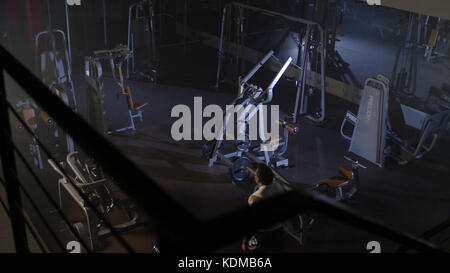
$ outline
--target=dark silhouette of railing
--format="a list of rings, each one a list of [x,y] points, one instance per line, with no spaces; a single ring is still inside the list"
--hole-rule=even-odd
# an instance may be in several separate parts
[[[0,153],[4,174],[4,181],[0,181],[5,186],[8,200],[8,213],[11,219],[17,252],[29,252],[25,228],[29,224],[24,216],[20,192],[25,190],[18,179],[14,153],[19,154],[19,159],[25,163],[26,161],[11,139],[11,128],[9,120],[9,111],[23,123],[25,130],[27,126],[8,101],[6,96],[4,72],[8,73],[40,107],[54,119],[60,127],[70,134],[80,147],[99,162],[109,175],[113,177],[118,186],[132,198],[158,226],[159,247],[162,252],[188,252],[211,251],[235,241],[264,227],[270,226],[302,212],[307,209],[312,209],[335,219],[392,240],[403,246],[425,252],[438,252],[443,251],[434,245],[422,239],[403,233],[369,218],[360,215],[343,205],[321,195],[302,190],[292,191],[258,204],[251,208],[247,207],[226,214],[210,221],[204,222],[197,219],[170,196],[149,177],[125,157],[122,153],[78,115],[68,107],[22,64],[4,48],[0,46]],[[77,239],[88,249],[49,194],[30,166],[26,164],[28,170],[31,174]],[[113,230],[113,234],[127,251],[134,252],[132,247],[106,220],[105,225]],[[60,250],[65,251],[64,245],[59,242]],[[51,158],[51,154],[42,146],[45,153]],[[26,193],[24,195],[33,202],[30,195]],[[51,226],[47,223],[47,229],[52,230]],[[88,203],[88,198],[83,196]]]

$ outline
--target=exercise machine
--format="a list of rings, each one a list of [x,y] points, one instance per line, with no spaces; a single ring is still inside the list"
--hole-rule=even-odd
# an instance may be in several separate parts
[[[71,64],[68,50],[66,36],[62,30],[48,29],[35,35],[35,60],[36,70],[42,80],[54,94],[61,98],[63,102],[74,110],[76,111],[77,103],[72,76]]]
[[[129,78],[131,74],[137,74],[145,79],[155,82],[157,77],[159,60],[157,56],[154,23],[155,16],[153,2],[152,0],[142,0],[129,6],[128,23],[128,41],[127,45],[130,50],[130,57],[127,61],[127,78]]]
[[[431,115],[400,103],[397,99],[394,94],[389,92],[389,80],[384,76],[378,75],[376,79],[370,78],[366,81],[361,100],[358,115],[356,115],[348,111],[341,126],[341,133],[343,137],[350,141],[350,146],[349,151],[381,167],[385,166],[386,158],[391,158],[403,165],[415,159],[420,158],[428,152],[432,150],[442,131],[446,129],[448,118],[450,111],[445,111]],[[353,131],[352,135],[346,134],[344,127],[348,124],[353,127]]]
[[[49,89],[74,111],[77,112],[77,103],[72,74],[70,56],[65,33],[61,30],[57,30],[48,28],[48,29],[35,35],[35,62],[36,70],[43,83],[47,85]],[[57,147],[66,147],[58,153],[64,154],[69,153],[74,151],[75,147],[73,139],[62,130],[55,126],[52,134],[55,138]]]
[[[74,85],[72,78],[72,69],[70,39],[70,26],[68,16],[68,8],[66,2],[66,19],[67,35],[62,29],[52,29],[52,23],[50,5],[50,1],[47,1],[48,24],[46,29],[34,35],[34,41],[35,71],[44,84],[48,86],[49,90],[55,95],[59,97],[64,103],[74,111],[77,112],[77,100]],[[58,126],[52,122],[49,127],[50,133],[43,130],[40,132],[41,136],[41,140],[49,142],[50,147],[55,148],[54,155],[61,161],[65,154],[75,151],[75,145],[73,139],[62,130]]]
[[[114,225],[114,229],[119,232],[130,230],[139,224],[140,215],[135,204],[125,205],[124,202],[115,196],[113,186],[113,179],[106,176],[102,168],[92,160],[85,162],[81,162],[78,152],[74,152],[67,155],[66,160],[58,164],[51,160],[48,161],[51,166],[61,177],[58,181],[58,186],[59,206],[64,212],[65,208],[65,200],[64,196],[68,194],[82,212],[84,217],[83,221],[74,222],[73,226],[88,247],[93,251],[98,250],[101,246],[101,240],[111,235],[111,230],[104,226],[105,220],[110,221],[112,215],[116,210],[126,217],[126,221]],[[88,197],[91,202],[97,208],[92,208],[85,201],[76,188],[78,188],[84,196]],[[94,212],[93,209],[97,209],[103,216],[100,220]],[[73,176],[68,176],[71,171]]]
[[[314,27],[307,26],[302,42],[298,42],[299,51],[297,63],[302,68],[299,72],[303,74],[298,78],[303,79],[297,82],[297,92],[294,109],[292,116],[293,122],[296,123],[298,118],[306,118],[315,122],[323,122],[326,114],[325,104],[326,60],[326,41],[324,37],[325,35],[322,29],[317,25]],[[322,87],[319,89],[308,83],[307,79],[312,77],[317,77],[321,79],[313,79],[313,81],[320,81]],[[313,74],[310,72],[316,72]]]
[[[135,123],[135,119],[138,118],[143,122],[143,109],[148,103],[148,101],[142,101],[134,104],[130,87],[125,84],[122,69],[123,63],[128,60],[131,55],[129,48],[123,45],[119,45],[114,48],[115,49],[95,51],[93,56],[85,58],[85,77],[90,90],[89,94],[91,105],[89,113],[89,119],[96,127],[96,129],[103,133],[108,134],[115,132],[122,132],[128,130],[136,131]],[[120,88],[118,95],[126,97],[128,109],[128,114],[130,122],[129,126],[111,131],[108,128],[106,117],[105,98],[104,81],[103,62],[108,62],[115,82]]]
[[[293,24],[298,25],[298,33],[290,33],[298,47],[297,66],[298,75],[289,75],[296,80],[297,91],[291,119],[294,124],[300,119],[308,119],[318,123],[323,122],[326,114],[325,103],[326,73],[326,51],[327,43],[326,34],[321,25],[316,22],[248,5],[238,2],[233,2],[228,4],[223,8],[221,22],[216,81],[216,87],[217,89],[222,81],[225,61],[235,59],[236,71],[239,71],[240,63],[243,68],[245,61],[257,62],[251,55],[257,52],[247,45],[248,37],[256,33],[268,33],[265,28],[262,32],[261,29],[249,31],[250,20],[252,20],[251,15],[264,15],[269,20],[279,19]],[[273,58],[273,63],[283,65],[280,60]]]
[[[417,83],[417,58],[418,42],[419,16],[410,12],[408,22],[404,28],[401,43],[398,48],[391,77],[392,81],[392,91],[399,95],[410,97],[415,95]]]
[[[244,122],[243,130],[239,131],[237,141],[235,141],[234,152],[224,154],[224,141],[226,138],[227,128],[234,119],[234,113],[225,113],[223,126],[219,131],[215,139],[204,146],[204,154],[209,160],[209,165],[212,166],[217,160],[221,160],[230,165],[232,177],[235,182],[242,182],[248,177],[246,173],[242,171],[256,158],[263,161],[267,166],[272,164],[276,167],[288,167],[289,163],[288,159],[284,158],[283,154],[287,151],[289,134],[291,133],[296,134],[299,130],[297,127],[284,120],[279,120],[278,125],[284,129],[284,136],[276,139],[268,139],[265,135],[265,129],[267,117],[264,117],[263,106],[268,104],[272,101],[273,95],[273,89],[291,63],[291,57],[287,60],[268,86],[264,89],[248,82],[262,66],[273,56],[274,52],[270,50],[247,75],[239,80],[239,86],[238,95],[229,106],[233,106],[236,109],[249,109],[248,106],[254,106],[248,111],[237,112],[238,116],[237,123]],[[259,137],[255,140],[250,131],[252,126],[250,124],[251,120],[256,118],[259,113],[258,126]],[[238,128],[242,128],[242,124],[238,124]]]

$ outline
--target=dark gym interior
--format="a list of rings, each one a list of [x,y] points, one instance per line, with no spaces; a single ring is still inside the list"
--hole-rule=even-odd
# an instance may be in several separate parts
[[[28,252],[39,253],[90,252],[97,253],[156,253],[194,251],[229,253],[344,253],[447,251],[450,246],[450,2],[443,0],[426,1],[358,0],[244,0],[236,1],[172,0],[0,0],[0,128],[0,253]],[[254,109],[242,115],[237,111],[228,115],[229,106]]]

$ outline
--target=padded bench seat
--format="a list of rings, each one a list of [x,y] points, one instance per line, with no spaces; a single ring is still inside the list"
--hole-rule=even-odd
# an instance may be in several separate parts
[[[350,181],[354,179],[354,175],[352,171],[347,169],[343,167],[340,167],[339,170],[340,175],[328,178],[318,183],[319,185],[321,184],[325,184],[333,188],[338,188],[343,187],[348,185]]]

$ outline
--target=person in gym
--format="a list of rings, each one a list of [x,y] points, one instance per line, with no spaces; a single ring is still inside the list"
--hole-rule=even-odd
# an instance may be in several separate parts
[[[262,231],[257,234],[244,239],[242,243],[242,250],[245,252],[278,252],[282,250],[282,242],[283,240],[282,236],[283,232],[279,225],[275,226]],[[257,188],[255,192],[251,194],[248,200],[249,206],[253,206],[263,200],[283,193],[284,191],[283,187],[277,183],[273,183],[274,176],[271,168],[263,164],[259,164],[255,173],[254,177]]]
[[[269,198],[276,195],[285,192],[281,185],[277,183],[273,183],[274,176],[271,168],[263,164],[259,164],[255,173],[254,179],[257,186],[257,190],[249,196],[248,202],[249,206],[253,206],[255,204],[259,202],[263,199]]]

